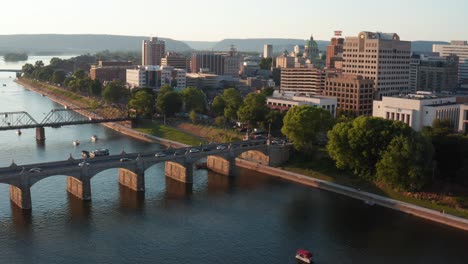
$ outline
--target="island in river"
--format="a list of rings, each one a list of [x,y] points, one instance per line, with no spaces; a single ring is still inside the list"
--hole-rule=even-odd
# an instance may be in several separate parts
[[[25,61],[29,58],[28,57],[27,53],[8,53],[3,55],[5,61]]]

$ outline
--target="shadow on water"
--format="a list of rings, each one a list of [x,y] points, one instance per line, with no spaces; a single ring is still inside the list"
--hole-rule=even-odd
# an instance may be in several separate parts
[[[32,211],[30,210],[24,210],[15,205],[12,201],[10,205],[12,215],[13,225],[17,232],[22,233],[27,233],[32,232]]]
[[[134,212],[142,212],[144,211],[145,201],[145,192],[138,192],[119,184],[119,202],[120,208],[124,210],[128,210]]]
[[[193,192],[193,184],[183,183],[168,177],[165,177],[166,189],[166,197],[167,199],[176,200],[184,200],[189,201]]]
[[[235,188],[235,177],[219,174],[212,171],[207,171],[207,175],[208,181],[207,189],[208,193],[223,193],[227,192],[231,193],[234,192]]]
[[[89,224],[91,216],[91,201],[84,201],[71,194],[67,192],[68,207],[70,223],[72,224],[76,224],[80,225],[85,224]]]

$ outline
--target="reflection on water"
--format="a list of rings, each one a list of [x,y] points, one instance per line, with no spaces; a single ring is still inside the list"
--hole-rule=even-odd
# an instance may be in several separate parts
[[[295,263],[294,254],[299,247],[313,250],[317,263],[466,263],[467,255],[468,233],[460,231],[377,206],[368,206],[362,202],[339,195],[291,183],[269,176],[242,169],[233,178],[202,170],[195,171],[193,184],[180,183],[164,176],[164,163],[159,163],[145,170],[145,192],[135,192],[118,184],[118,169],[112,169],[101,172],[91,179],[92,201],[83,201],[66,192],[66,176],[50,177],[40,181],[31,188],[33,211],[23,211],[10,203],[8,186],[0,183],[0,263],[69,263],[73,264],[92,263],[253,263]],[[70,154],[77,158],[82,150],[108,148],[112,155],[120,153],[124,147],[126,152],[160,151],[160,145],[134,140],[99,125],[94,124],[46,130],[46,141],[36,145],[34,129],[24,130],[22,136],[17,136],[14,131],[0,131],[0,167],[9,166],[14,159],[17,165],[49,161],[66,160]],[[0,87],[0,112],[26,110],[40,121],[44,114],[60,106],[37,94],[29,92],[16,84],[5,74],[0,73],[0,83],[6,83],[8,87]],[[88,138],[95,133],[101,139],[93,144]],[[70,143],[77,138],[82,144],[77,148]]]

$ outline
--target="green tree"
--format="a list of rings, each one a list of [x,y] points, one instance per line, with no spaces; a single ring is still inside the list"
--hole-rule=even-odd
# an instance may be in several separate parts
[[[380,118],[360,116],[352,121],[338,123],[328,133],[329,140],[327,146],[327,150],[331,158],[335,160],[337,168],[352,170],[354,174],[366,179],[372,179],[375,175],[375,166],[381,159],[382,155],[394,137],[400,136],[407,136],[412,133],[412,129],[408,126],[401,122],[397,122]]]
[[[284,135],[291,139],[296,149],[301,150],[310,151],[318,141],[320,135],[323,134],[333,126],[333,118],[329,112],[321,108],[305,105],[300,106],[295,106],[289,109],[283,120],[284,124],[281,131]]]
[[[239,108],[242,104],[242,97],[240,93],[237,89],[233,88],[225,89],[222,95],[222,99],[224,100],[225,104],[224,116],[229,120],[236,120],[237,118],[237,112]]]
[[[115,103],[123,102],[127,100],[129,93],[122,81],[112,81],[108,83],[107,83],[102,92],[102,96],[103,98],[106,102]]]
[[[191,87],[184,89],[181,93],[181,97],[182,95],[185,105],[185,111],[189,112],[193,110],[199,113],[205,113],[206,111],[206,95],[199,89],[192,87]]]
[[[266,117],[266,122],[270,125],[271,123],[271,129],[275,130],[279,130],[283,127],[284,123],[283,122],[285,115],[286,114],[277,110],[269,110],[269,111]],[[266,128],[266,123],[265,126]]]
[[[128,108],[133,109],[135,109],[138,115],[141,116],[148,118],[152,116],[154,111],[154,96],[150,93],[145,90],[140,90],[132,95],[132,97],[129,101],[128,106]]]
[[[264,123],[267,115],[269,111],[268,107],[266,105],[266,98],[263,94],[251,93],[246,96],[243,103],[238,110],[237,114],[241,122],[246,122],[252,127],[257,126],[260,122]]]
[[[60,68],[64,61],[61,59],[57,57],[54,57],[50,60],[50,64],[49,65],[55,69],[59,69]]]
[[[198,120],[197,112],[195,110],[191,110],[189,114],[189,117],[192,122],[192,123],[196,124]]]
[[[101,96],[102,92],[102,85],[99,80],[95,79],[96,80],[93,80],[90,87],[89,88],[89,94],[93,95],[94,96]]]
[[[53,73],[51,81],[56,84],[62,84],[64,81],[66,77],[66,73],[62,70],[55,70]]]
[[[227,124],[228,124],[228,120],[223,116],[217,116],[214,121],[214,125],[221,128],[226,128]]]
[[[264,88],[261,92],[261,95],[262,93],[265,97],[269,97],[272,96],[274,92],[274,88],[272,87],[268,87]]]
[[[35,69],[34,65],[30,64],[31,63],[26,63],[26,64],[22,66],[22,72],[23,72],[25,76],[30,77],[33,73]]]
[[[398,188],[411,191],[420,190],[423,186],[429,182],[432,167],[433,153],[432,145],[430,141],[419,133],[414,132],[407,136],[400,135],[392,139],[392,140],[384,152],[381,159],[376,165],[376,173],[377,179]]]
[[[273,62],[273,60],[270,56],[269,58],[262,58],[259,64],[260,68],[264,70],[270,70]]]
[[[174,88],[169,85],[165,85],[161,87],[159,93],[159,95],[164,95],[166,93],[170,92],[174,92]]]
[[[164,94],[160,94],[157,98],[156,103],[156,107],[159,113],[161,113],[167,116],[172,116],[176,113],[180,111],[183,103],[183,100],[179,93],[173,92],[165,92]]]
[[[85,71],[81,69],[78,70],[73,73],[73,77],[75,77],[77,79],[82,79],[86,77],[87,75]]]
[[[220,116],[224,115],[224,110],[226,107],[226,103],[223,98],[223,97],[218,95],[218,96],[215,97],[211,106],[211,111],[212,115],[216,116]]]
[[[42,60],[37,60],[39,61],[36,61],[34,66],[36,70],[37,69],[44,67],[44,64]]]

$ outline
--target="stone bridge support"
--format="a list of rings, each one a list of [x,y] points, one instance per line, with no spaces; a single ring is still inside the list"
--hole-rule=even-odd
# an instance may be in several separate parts
[[[67,180],[67,191],[76,197],[82,200],[91,200],[91,193],[90,178],[88,177],[81,177],[81,179],[78,179],[74,177],[68,175]]]
[[[228,160],[224,158],[217,156],[208,156],[207,159],[207,168],[213,171],[227,176],[234,175],[235,171],[236,171],[235,158]]]
[[[45,139],[45,128],[43,127],[37,127],[36,130],[36,140],[40,142],[45,141],[46,137]]]
[[[10,185],[10,198],[13,203],[20,208],[25,210],[29,210],[32,208],[31,197],[30,187],[28,186],[17,187],[13,185]]]
[[[137,170],[137,172],[132,171],[127,169],[120,168],[119,171],[119,182],[121,185],[126,187],[132,190],[140,192],[145,191],[145,184],[144,171]]]
[[[165,175],[173,179],[184,183],[191,184],[193,183],[193,164],[191,163],[186,163],[183,165],[179,163],[175,162],[167,161],[165,163]]]

